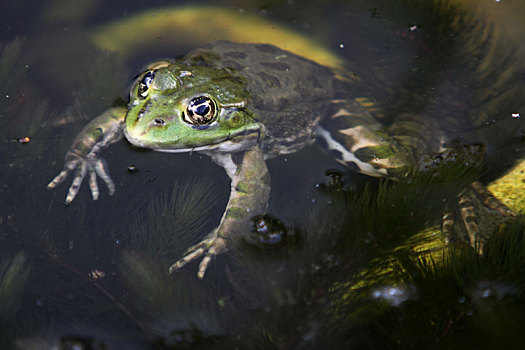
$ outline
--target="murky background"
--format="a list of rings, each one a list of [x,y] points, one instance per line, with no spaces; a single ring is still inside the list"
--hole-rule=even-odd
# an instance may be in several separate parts
[[[442,214],[465,185],[480,177],[486,184],[508,171],[524,154],[524,69],[525,5],[518,0],[451,1],[465,6],[461,11],[425,5],[418,1],[201,1],[197,3],[227,8],[240,19],[250,15],[318,42],[343,60],[345,68],[371,83],[355,95],[367,98],[391,113],[425,113],[425,104],[444,99],[442,118],[450,118],[446,111],[459,109],[470,117],[450,122],[450,134],[474,129],[472,140],[486,144],[488,157],[483,168],[456,167],[391,183],[352,173],[313,146],[268,162],[273,184],[268,219],[274,222],[277,239],[245,242],[214,260],[203,281],[196,278],[197,263],[192,263],[170,276],[166,269],[217,224],[228,199],[229,182],[225,172],[200,154],[165,154],[135,149],[123,140],[103,152],[117,189],[112,197],[101,184],[101,199],[93,201],[85,183],[71,206],[63,205],[69,181],[50,192],[45,185],[62,169],[64,153],[86,122],[113,105],[125,102],[132,80],[149,61],[164,57],[179,57],[201,43],[224,38],[216,31],[188,35],[207,25],[196,18],[190,27],[138,39],[146,30],[146,23],[125,30],[123,38],[137,38],[138,43],[118,52],[104,50],[94,37],[113,34],[108,25],[132,19],[145,11],[183,5],[185,1],[4,1],[0,15],[0,214],[0,349],[35,349],[317,348],[323,347],[371,349],[400,348],[519,348],[523,346],[524,226],[520,216],[502,229],[481,257],[464,246],[447,256],[442,250],[444,239],[439,233]],[[467,36],[470,27],[473,41],[487,39],[486,53],[475,55],[465,47],[450,47],[449,42]],[[450,23],[450,17],[473,24],[462,32],[439,33],[439,23]],[[471,65],[488,65],[489,78],[476,80]],[[222,25],[235,34],[235,22]],[[435,255],[416,255],[417,250],[432,251]],[[435,18],[436,8],[441,8],[442,21]],[[155,24],[162,21],[151,15],[147,21]],[[476,85],[473,81],[494,82]]]

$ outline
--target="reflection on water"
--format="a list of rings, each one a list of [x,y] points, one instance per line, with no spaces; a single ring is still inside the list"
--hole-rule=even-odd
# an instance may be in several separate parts
[[[288,1],[223,2],[240,17],[243,13],[284,24],[312,40],[319,41],[345,59],[345,66],[364,81],[358,97],[385,122],[427,114],[461,141],[483,141],[487,155],[485,167],[462,165],[473,160],[460,153],[444,164],[433,164],[427,172],[411,174],[396,181],[380,181],[351,173],[313,147],[269,161],[273,189],[268,217],[261,219],[251,237],[236,243],[235,248],[217,258],[203,281],[195,279],[195,263],[169,276],[167,267],[216,225],[226,204],[229,188],[225,172],[197,153],[174,155],[140,151],[120,142],[104,152],[116,184],[116,193],[93,202],[85,187],[71,206],[63,207],[64,189],[45,191],[46,184],[60,167],[67,147],[86,121],[113,105],[123,104],[134,74],[153,58],[182,56],[191,46],[178,31],[169,40],[160,36],[126,55],[102,51],[89,41],[91,34],[111,21],[128,19],[145,8],[143,2],[80,1],[73,7],[66,1],[27,1],[5,4],[0,45],[0,168],[0,348],[33,349],[120,349],[217,347],[226,348],[316,348],[322,344],[336,347],[401,348],[429,345],[450,348],[522,347],[518,325],[523,324],[523,259],[525,248],[522,217],[507,223],[484,248],[482,256],[462,243],[443,253],[445,237],[440,233],[441,214],[457,204],[457,194],[475,178],[490,183],[523,156],[523,72],[520,41],[525,8],[515,1],[473,3],[464,13],[446,5],[422,5],[416,1],[375,1],[304,2]],[[31,19],[31,25],[22,25],[19,18]],[[150,6],[167,5],[161,1]]]

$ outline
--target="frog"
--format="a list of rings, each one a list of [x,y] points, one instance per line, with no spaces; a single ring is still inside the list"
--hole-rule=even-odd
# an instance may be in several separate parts
[[[311,144],[317,144],[340,163],[360,173],[374,177],[394,179],[422,161],[421,153],[442,152],[445,135],[437,131],[431,143],[423,132],[418,135],[424,142],[418,142],[392,134],[368,108],[358,101],[348,88],[349,83],[339,72],[270,44],[217,41],[191,51],[180,59],[165,59],[152,62],[139,74],[131,88],[127,105],[110,108],[87,124],[75,139],[66,154],[64,168],[47,186],[52,189],[65,181],[69,174],[74,173],[65,201],[66,205],[73,201],[86,175],[93,200],[99,198],[98,177],[106,184],[110,195],[115,192],[115,186],[109,174],[108,166],[99,153],[110,145],[124,139],[135,147],[170,153],[195,152],[209,156],[215,164],[223,168],[230,180],[229,198],[219,223],[202,241],[189,248],[181,259],[169,267],[170,274],[194,260],[200,259],[197,276],[202,279],[212,259],[230,248],[238,238],[252,231],[255,218],[262,218],[266,213],[271,192],[270,175],[266,162],[272,158],[296,152]],[[509,212],[503,204],[493,204],[503,213]]]

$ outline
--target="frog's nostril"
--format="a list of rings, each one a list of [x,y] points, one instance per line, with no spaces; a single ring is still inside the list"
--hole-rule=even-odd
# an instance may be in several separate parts
[[[165,126],[166,124],[166,123],[163,119],[157,118],[153,120],[152,124],[155,126]]]

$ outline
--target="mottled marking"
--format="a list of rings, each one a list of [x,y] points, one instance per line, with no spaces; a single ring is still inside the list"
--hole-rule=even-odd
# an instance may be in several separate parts
[[[245,82],[242,77],[240,77],[228,75],[228,76],[221,77],[219,78],[213,79],[213,82],[225,82],[229,81],[233,83],[237,83],[242,84]]]
[[[475,213],[470,213],[467,215],[471,215],[469,216],[468,216],[463,220],[467,223],[476,223],[477,218],[476,217]]]
[[[151,99],[148,99],[147,101],[142,107],[139,111],[137,117],[134,122],[133,125],[137,125],[145,114],[148,113],[149,110],[151,106]]]
[[[355,97],[354,100],[355,101],[358,103],[363,103],[369,100],[369,97]]]
[[[340,143],[334,139],[330,133],[326,130],[319,126],[318,126],[314,134],[319,138],[324,138],[327,144],[328,148],[331,152],[338,151],[341,155],[336,159],[341,162],[345,165],[348,163],[355,163],[359,169],[359,172],[372,176],[384,176],[388,174],[385,168],[377,169],[370,164],[362,161],[359,159],[351,152],[347,149]]]
[[[450,243],[454,234],[453,235],[454,218],[452,212],[448,212],[443,215],[442,220],[442,231],[445,237],[447,243]]]
[[[375,103],[373,101],[367,100],[365,101],[363,101],[359,102],[360,105],[366,108],[370,108],[375,106]]]
[[[239,183],[235,188],[235,192],[236,191],[240,193],[245,194],[249,193],[249,191],[243,184]]]
[[[321,83],[316,75],[310,75],[308,78],[308,80],[312,87],[317,88],[322,88],[322,84]]]
[[[210,66],[212,62],[219,61],[221,60],[221,56],[212,50],[206,50],[197,50],[186,56],[185,59],[190,61],[192,64],[200,66]]]
[[[268,87],[273,88],[280,88],[281,86],[279,79],[271,75],[264,72],[258,72],[257,75],[261,77]]]
[[[288,64],[281,62],[261,62],[263,63],[259,63],[263,66],[274,70],[282,71],[286,71],[290,69],[290,67]]]
[[[231,57],[237,59],[243,59],[247,57],[246,53],[238,51],[234,51],[232,52],[228,52],[223,55],[226,57]]]
[[[516,214],[509,208],[498,199],[484,186],[479,182],[474,182],[470,185],[476,193],[480,196],[482,203],[487,207],[497,211],[501,214],[507,216],[515,216]]]
[[[375,147],[379,145],[376,141],[372,140],[367,137],[370,132],[362,126],[355,126],[357,127],[341,130],[338,132],[349,137],[354,141],[350,150],[351,152],[355,153],[358,149],[370,147]]]
[[[471,245],[475,247],[480,254],[483,250],[483,242],[478,238],[480,235],[480,230],[477,224],[476,216],[475,215],[473,205],[470,199],[465,198],[460,204],[460,213],[468,235]]]
[[[258,52],[269,53],[277,53],[282,52],[281,50],[276,47],[272,45],[266,44],[259,44],[255,45],[256,50],[260,51]]]
[[[333,119],[330,121],[331,125],[330,129],[333,130],[342,130],[356,127],[366,125],[366,120],[362,120],[359,116],[348,116],[345,118],[339,118]]]
[[[223,66],[230,69],[239,71],[244,69],[245,67],[238,63],[234,61],[228,60],[224,61],[223,62]]]
[[[283,107],[281,108],[285,108],[290,104],[290,100],[289,99],[285,97],[281,97],[279,100],[279,106]]]
[[[309,131],[302,136],[298,137],[295,134],[294,136],[274,138],[273,143],[263,143],[263,147],[265,152],[265,158],[268,159],[275,157],[273,156],[288,154],[296,152],[301,149],[306,145],[313,143],[316,139],[312,135],[310,131]]]
[[[245,208],[237,207],[229,207],[225,212],[224,218],[235,220],[241,219],[246,216],[246,210]],[[239,196],[242,194],[240,192],[236,191],[236,195]],[[244,193],[249,193],[246,191],[244,191]]]
[[[373,151],[373,149],[369,148],[363,148],[356,150],[354,153],[356,157],[363,161],[369,162],[374,159],[378,157],[377,156]]]
[[[334,119],[341,116],[346,116],[348,117],[353,115],[354,113],[349,112],[348,110],[344,108],[340,108],[336,113],[332,114],[330,118]]]

